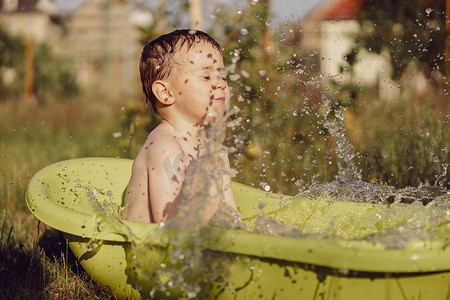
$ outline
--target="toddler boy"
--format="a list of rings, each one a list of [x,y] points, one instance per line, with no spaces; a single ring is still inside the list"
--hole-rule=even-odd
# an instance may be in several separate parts
[[[159,223],[176,214],[181,200],[191,198],[196,195],[184,195],[182,187],[189,175],[188,168],[205,154],[204,140],[198,135],[206,123],[212,123],[216,118],[224,115],[230,91],[227,84],[224,64],[219,44],[206,33],[196,30],[177,30],[161,36],[147,44],[144,48],[139,63],[140,75],[144,94],[162,120],[160,124],[151,132],[135,159],[132,170],[132,174],[127,191],[125,207],[125,219],[137,221]],[[221,202],[224,202],[236,211],[236,206],[231,188],[231,177],[222,171],[219,190],[207,191],[218,195],[204,205],[200,213],[207,222],[215,214]],[[223,169],[229,169],[228,157],[222,155]],[[205,182],[205,189],[210,189]]]

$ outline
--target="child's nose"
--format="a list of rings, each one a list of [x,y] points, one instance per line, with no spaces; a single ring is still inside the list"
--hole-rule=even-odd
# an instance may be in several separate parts
[[[221,76],[217,75],[219,76],[216,76],[216,87],[219,89],[225,89],[227,86],[227,80]]]

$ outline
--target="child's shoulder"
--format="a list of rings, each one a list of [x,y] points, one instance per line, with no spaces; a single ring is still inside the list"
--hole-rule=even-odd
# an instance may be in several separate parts
[[[183,151],[181,146],[177,138],[171,132],[167,130],[163,127],[158,127],[150,133],[146,141],[140,150],[137,158],[144,159],[148,162],[152,162],[159,161],[167,157],[171,157],[180,155]]]

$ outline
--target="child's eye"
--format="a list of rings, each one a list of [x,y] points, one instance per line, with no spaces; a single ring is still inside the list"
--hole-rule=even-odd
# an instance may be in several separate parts
[[[206,80],[209,80],[210,78],[210,76],[204,76],[202,77]]]

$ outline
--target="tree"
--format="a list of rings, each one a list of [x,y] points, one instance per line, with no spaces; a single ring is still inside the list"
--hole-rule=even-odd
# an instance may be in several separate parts
[[[237,180],[249,184],[289,194],[297,193],[301,181],[321,180],[326,181],[332,179],[337,172],[336,165],[331,163],[335,159],[322,126],[318,125],[318,120],[322,118],[319,112],[321,99],[318,91],[320,84],[310,65],[311,57],[298,47],[297,40],[299,31],[293,24],[276,27],[272,23],[270,13],[270,0],[251,0],[247,6],[237,10],[232,7],[223,6],[215,17],[219,22],[215,22],[211,31],[224,48],[223,55],[229,70],[229,84],[233,93],[232,105],[240,108],[238,116],[244,120],[231,137],[228,143],[239,150],[230,157],[238,170]]]

